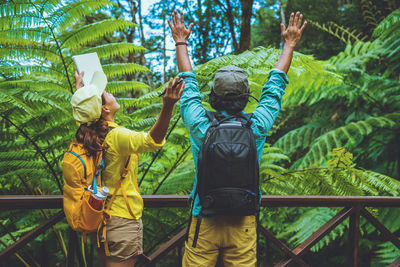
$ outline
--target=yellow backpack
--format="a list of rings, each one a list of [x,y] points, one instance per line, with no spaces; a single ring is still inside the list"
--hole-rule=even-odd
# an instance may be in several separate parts
[[[112,204],[119,190],[121,189],[129,212],[134,217],[132,210],[129,205],[126,191],[122,185],[122,182],[125,178],[130,168],[131,156],[129,156],[121,172],[121,178],[118,182],[115,188],[114,193],[108,203],[107,208],[103,207],[100,211],[92,208],[88,202],[92,192],[87,189],[91,186],[94,192],[101,189],[101,172],[104,167],[103,155],[102,151],[97,154],[95,159],[89,156],[83,145],[75,140],[69,144],[68,151],[65,151],[62,165],[64,181],[63,194],[63,206],[65,215],[68,223],[72,229],[83,233],[83,239],[86,243],[86,233],[97,232],[97,246],[100,247],[99,232],[101,232],[101,242],[104,243],[105,253],[108,257],[110,255],[106,238],[106,226],[111,216],[109,212]]]
[[[88,201],[92,193],[87,189],[90,185],[95,192],[101,188],[101,171],[104,166],[102,156],[102,152],[98,153],[95,160],[93,157],[88,156],[86,149],[79,143],[76,140],[71,142],[68,149],[65,153],[62,165],[64,181],[63,194],[63,206],[66,219],[73,230],[85,233],[97,231],[105,216],[104,209],[104,205],[102,210],[96,210],[91,207]]]

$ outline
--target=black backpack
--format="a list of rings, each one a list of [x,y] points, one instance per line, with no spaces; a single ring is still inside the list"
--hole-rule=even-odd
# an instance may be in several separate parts
[[[251,120],[252,114],[241,114],[225,117],[222,114],[205,111],[212,123],[207,132],[199,155],[196,192],[199,196],[200,203],[202,208],[198,218],[193,245],[195,248],[199,228],[202,217],[209,217],[222,215],[237,216],[257,215],[259,208],[259,171],[258,156],[254,134],[251,128]],[[237,121],[229,121],[234,117]]]

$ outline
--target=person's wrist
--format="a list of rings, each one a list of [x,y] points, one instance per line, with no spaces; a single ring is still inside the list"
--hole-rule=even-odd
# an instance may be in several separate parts
[[[297,43],[293,41],[285,41],[284,46],[285,47],[292,49],[294,49]]]
[[[177,42],[176,41],[175,46],[183,46],[181,45],[186,46],[187,46],[187,43],[185,42]]]
[[[186,42],[187,40],[186,36],[182,35],[178,35],[177,37],[176,35],[174,39],[175,43],[180,42]]]
[[[163,108],[164,110],[169,112],[172,111],[174,106],[176,102],[175,101],[164,98],[163,99]]]

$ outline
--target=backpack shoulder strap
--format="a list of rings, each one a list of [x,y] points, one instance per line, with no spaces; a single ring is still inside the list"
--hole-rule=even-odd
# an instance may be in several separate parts
[[[223,119],[223,115],[221,115],[221,114],[217,112],[213,112],[205,110],[206,114],[206,115],[211,122],[212,122],[211,127],[217,126],[220,122],[221,119]]]
[[[236,116],[239,121],[241,121],[243,126],[249,128],[250,128],[250,127],[252,123],[251,119],[253,115],[253,113],[246,113],[244,114],[239,114]]]
[[[106,212],[110,212],[109,211],[114,200],[116,196],[119,189],[121,189],[128,211],[133,218],[136,218],[136,216],[134,215],[132,210],[129,204],[128,199],[125,188],[124,187],[122,184],[122,182],[125,178],[130,168],[131,162],[131,156],[128,156],[128,158],[121,172],[121,177],[118,182],[116,186],[113,194],[109,203],[108,203]]]
[[[69,153],[77,157],[81,162],[84,168],[84,177],[86,181],[87,179],[87,170],[86,165],[83,159],[76,153],[72,151],[64,151],[64,153]]]

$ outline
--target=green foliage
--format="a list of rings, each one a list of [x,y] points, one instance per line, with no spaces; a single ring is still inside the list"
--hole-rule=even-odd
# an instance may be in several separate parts
[[[400,192],[399,179],[399,102],[399,9],[377,25],[374,34],[375,39],[364,43],[361,36],[339,23],[326,30],[349,42],[345,49],[328,61],[319,61],[310,56],[295,52],[288,76],[290,81],[282,102],[282,110],[267,138],[260,166],[262,194],[280,195],[397,196]],[[104,64],[104,70],[109,80],[107,90],[117,95],[122,109],[116,120],[121,124],[136,131],[148,131],[155,121],[161,107],[161,99],[157,96],[163,90],[163,85],[153,91],[143,82],[125,78],[141,73],[149,73],[149,68],[125,60],[129,54],[145,52],[143,47],[116,41],[122,31],[135,26],[132,22],[107,17],[87,25],[82,24],[82,18],[115,5],[112,1],[38,1],[3,2],[0,6],[0,190],[1,194],[60,194],[62,185],[61,164],[64,149],[73,138],[77,127],[72,117],[69,101],[74,90],[72,55],[96,51]],[[178,103],[174,110],[165,146],[160,151],[141,155],[138,175],[142,194],[188,194],[192,188],[195,173],[188,132],[180,119]],[[248,75],[252,95],[259,98],[269,73],[279,58],[280,50],[273,48],[258,47],[238,55],[228,55],[216,58],[196,67],[196,74],[205,107],[210,108],[207,101],[215,70],[230,64],[243,68]],[[328,208],[306,210],[302,209],[284,208],[263,213],[260,220],[287,242],[294,245],[299,244],[316,229],[331,218],[337,210]],[[186,220],[188,211],[180,209],[145,210],[145,245],[147,251],[152,251],[182,227]],[[2,213],[2,230],[0,238],[7,246],[14,242],[11,236],[19,237],[34,226],[43,222],[43,214],[38,211],[26,212],[11,211]],[[347,226],[343,224],[318,243],[312,250],[321,250],[330,246],[345,235]],[[370,249],[377,253],[374,262],[386,263],[398,254],[389,244]],[[398,231],[400,225],[396,219],[397,213],[379,209],[376,215],[393,231]],[[363,222],[364,237],[376,242],[376,230]],[[40,237],[47,242],[57,242],[50,232]],[[258,104],[250,100],[244,111],[252,112]],[[65,230],[66,224],[62,223],[56,231]],[[315,25],[323,25],[326,21],[315,20]],[[39,245],[32,243],[33,251],[37,252]],[[312,44],[318,47],[322,44],[319,39]],[[337,2],[325,1],[334,7]],[[305,39],[305,48],[312,41]],[[288,5],[289,11],[294,6],[293,2]],[[271,19],[270,14],[260,19]],[[320,12],[318,8],[309,12]],[[342,49],[333,42],[337,49]]]
[[[345,27],[339,25],[333,22],[328,22],[327,25],[323,24],[322,25],[317,22],[311,21],[313,20],[307,20],[309,21],[311,25],[336,37],[340,40],[345,43],[352,42],[362,41],[368,38],[367,36],[363,36],[363,34],[361,33],[357,33],[356,30],[351,30]]]
[[[115,61],[122,57],[126,57],[130,54],[144,51],[143,47],[130,44],[118,43],[100,44],[104,39],[118,34],[122,29],[135,27],[134,23],[119,19],[106,18],[96,22],[80,25],[85,16],[93,14],[104,8],[109,8],[116,3],[109,1],[93,1],[89,0],[73,1],[2,1],[0,7],[0,148],[0,194],[60,194],[62,190],[61,160],[68,143],[73,139],[77,127],[72,115],[70,102],[71,96],[74,91],[73,74],[75,67],[72,61],[72,55],[90,52],[97,52],[104,64],[104,70],[110,82],[107,89],[124,96],[133,91],[139,94],[149,91],[149,85],[135,81],[120,81],[128,75],[143,72],[149,72],[148,68],[137,64]],[[24,234],[44,221],[45,212],[35,211],[25,212],[13,211],[6,217],[9,221],[2,220],[3,227],[0,236],[1,244],[9,245]],[[62,248],[66,246],[60,238],[55,238],[51,230],[37,239],[49,245],[51,262],[62,262]],[[41,246],[32,242],[33,255]],[[57,236],[61,236],[59,230],[54,230]],[[30,257],[29,261],[35,262],[34,257]],[[52,253],[57,247],[59,252]],[[65,229],[66,222],[61,223]],[[111,79],[119,79],[118,83]]]

